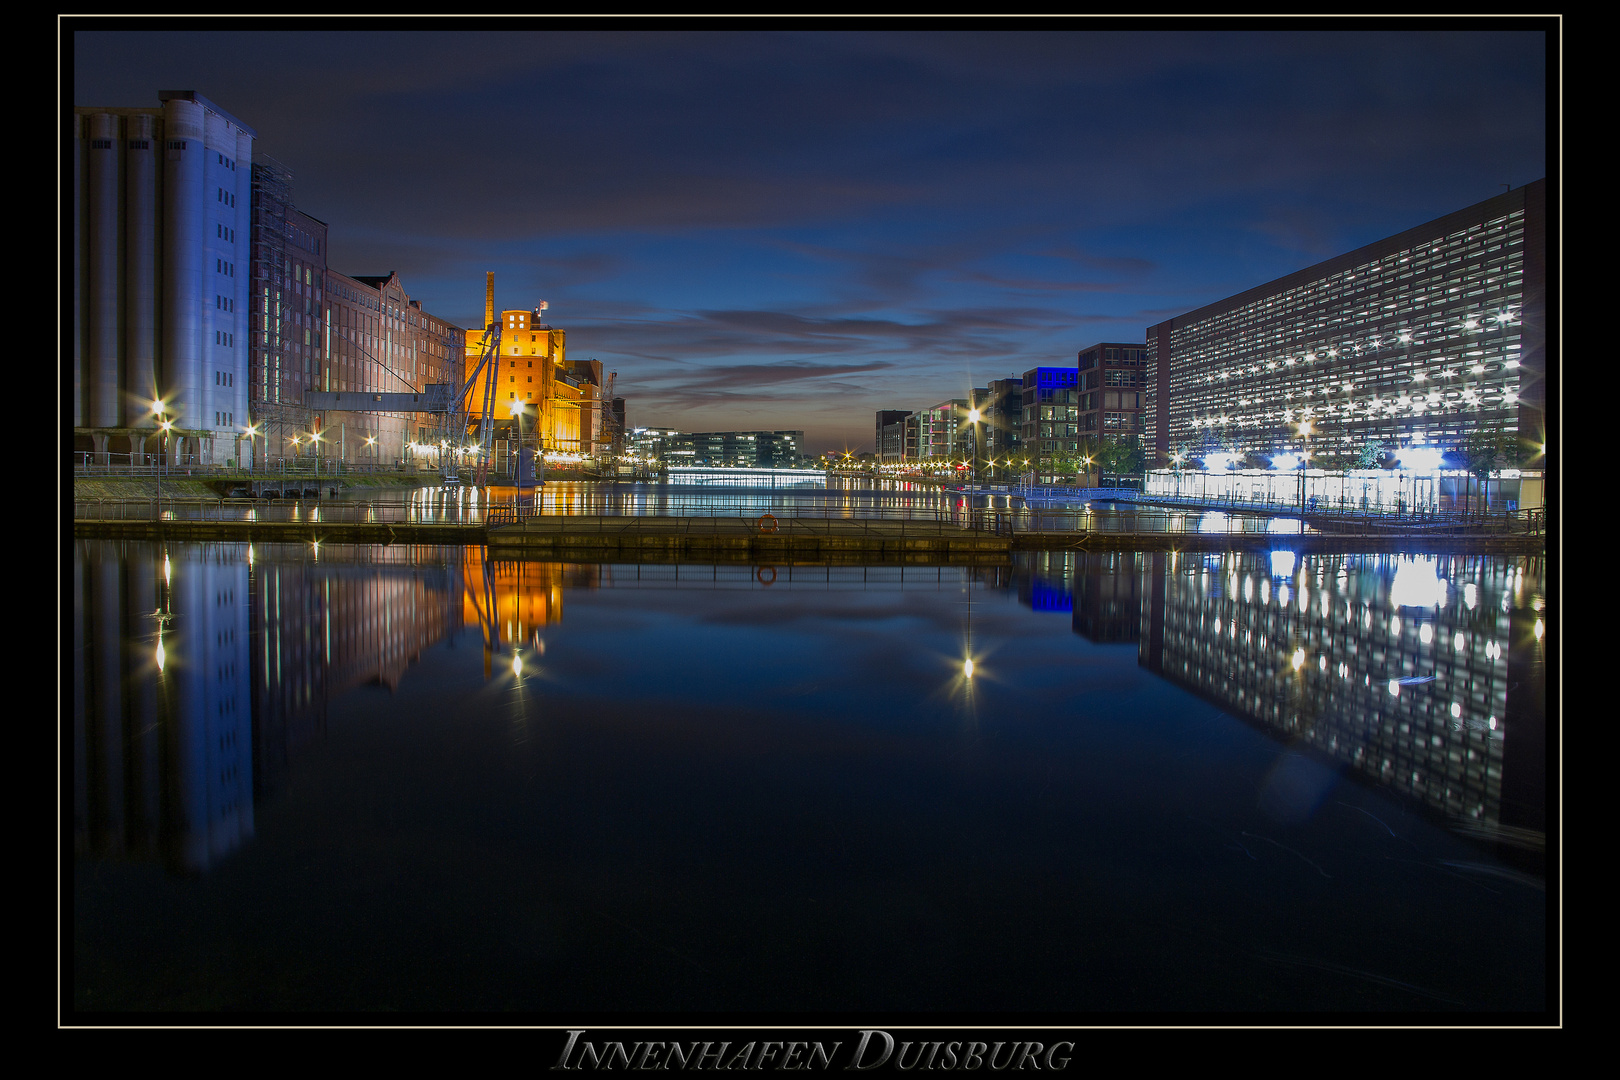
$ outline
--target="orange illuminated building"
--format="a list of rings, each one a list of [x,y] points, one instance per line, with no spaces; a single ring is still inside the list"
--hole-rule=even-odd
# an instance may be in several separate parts
[[[566,331],[546,324],[541,318],[542,305],[535,310],[513,309],[495,313],[493,274],[487,275],[485,326],[499,325],[500,351],[498,366],[485,365],[468,393],[467,408],[474,423],[484,407],[490,377],[495,378],[493,423],[504,424],[512,420],[515,405],[522,404],[526,424],[537,423],[538,448],[548,456],[589,455],[599,451],[595,441],[602,380],[601,363],[595,360],[571,362],[566,359]],[[482,356],[484,328],[466,332],[466,371],[473,372]]]

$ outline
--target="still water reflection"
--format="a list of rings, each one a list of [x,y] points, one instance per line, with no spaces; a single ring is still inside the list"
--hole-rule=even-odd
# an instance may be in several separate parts
[[[515,1010],[572,1017],[707,1010],[862,1012],[1538,1011],[1547,1007],[1543,681],[1548,623],[1538,560],[1476,557],[1040,554],[1006,567],[610,565],[490,562],[481,548],[325,548],[79,541],[74,550],[71,1004],[75,1010]]]
[[[276,510],[295,519],[477,523],[493,511],[515,509],[552,516],[754,516],[766,512],[814,517],[949,520],[966,525],[985,520],[974,510],[1006,515],[1019,529],[1133,532],[1298,534],[1317,530],[1296,516],[1223,510],[1177,508],[1026,493],[1016,485],[978,485],[954,488],[900,481],[858,482],[818,479],[777,485],[551,482],[537,489],[483,488],[461,485],[402,488],[346,488],[327,498],[277,504]],[[232,513],[243,518],[267,516],[264,506],[208,507],[208,514]]]

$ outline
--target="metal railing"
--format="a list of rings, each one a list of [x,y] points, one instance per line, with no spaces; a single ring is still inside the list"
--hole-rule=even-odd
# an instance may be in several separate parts
[[[559,522],[582,519],[598,520],[603,530],[611,523],[627,528],[638,522],[678,519],[719,523],[739,521],[758,527],[765,518],[774,518],[777,528],[836,522],[854,523],[871,522],[944,524],[961,521],[961,513],[950,508],[911,506],[898,507],[828,506],[825,500],[806,502],[789,500],[723,501],[690,499],[656,500],[656,505],[546,506],[527,501],[492,504],[486,512],[490,524],[512,524],[541,520]]]
[[[165,497],[160,498],[98,497],[74,499],[75,521],[144,521],[317,523],[341,524],[504,525],[539,519],[584,528],[586,521],[596,522],[599,528],[642,528],[672,519],[711,523],[714,527],[737,522],[758,530],[764,517],[774,517],[776,529],[819,527],[830,529],[834,523],[914,523],[936,526],[961,521],[961,517],[941,508],[846,508],[721,506],[700,503],[659,507],[648,513],[595,508],[539,510],[522,504],[467,502],[452,499],[374,500],[316,498],[294,499]]]
[[[1400,515],[1346,510],[1313,512],[1308,521],[1296,515],[1258,514],[1237,506],[1235,514],[1200,505],[1181,509],[1141,505],[1131,509],[1102,512],[1084,509],[1029,507],[1013,511],[975,510],[973,515],[987,515],[991,521],[984,527],[1007,534],[1067,532],[1113,534],[1276,536],[1311,534],[1446,535],[1539,535],[1545,530],[1545,512],[1541,509],[1480,515],[1444,514]]]
[[[1160,493],[1122,492],[1117,501],[1137,504],[1284,516],[1305,516],[1315,519],[1345,519],[1360,522],[1440,523],[1461,526],[1480,525],[1513,531],[1515,521],[1525,528],[1534,528],[1524,524],[1535,519],[1545,523],[1545,509],[1505,509],[1426,504],[1408,505],[1378,505],[1350,496],[1332,498],[1317,496],[1308,497],[1302,506],[1298,498],[1240,496],[1234,493],[1218,496]]]
[[[1204,508],[1179,509],[1144,505],[1104,511],[1071,508],[1025,507],[1011,510],[973,507],[791,505],[672,500],[653,506],[545,506],[529,501],[488,502],[452,499],[376,500],[313,498],[296,499],[167,497],[159,498],[100,497],[74,499],[75,521],[159,521],[502,526],[542,520],[577,530],[642,529],[667,526],[674,518],[686,522],[686,529],[746,527],[766,531],[830,531],[835,528],[925,525],[932,531],[947,525],[995,535],[1056,534],[1283,536],[1329,532],[1388,534],[1392,531],[1414,536],[1467,534],[1539,535],[1545,530],[1545,512],[1539,509],[1480,516],[1393,519],[1386,514],[1333,514],[1337,528],[1328,531],[1294,518],[1248,514],[1212,514]]]
[[[439,471],[437,467],[429,464],[350,462],[332,458],[288,457],[262,461],[250,467],[231,464],[201,461],[196,454],[175,454],[166,462],[160,453],[96,453],[79,451],[74,453],[72,462],[73,474],[80,477],[149,477],[161,474],[165,477],[246,478],[285,475],[409,475]]]
[[[180,497],[146,498],[111,497],[74,499],[74,520],[88,522],[140,522],[181,521],[191,523],[374,524],[473,525],[483,524],[483,508],[446,508],[410,502],[314,499],[264,499],[230,498],[203,499]]]

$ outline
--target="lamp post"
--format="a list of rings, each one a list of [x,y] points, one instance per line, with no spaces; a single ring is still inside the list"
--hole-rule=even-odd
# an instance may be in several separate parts
[[[1305,513],[1306,469],[1308,465],[1309,453],[1309,436],[1312,430],[1311,421],[1305,420],[1300,423],[1299,430],[1302,440],[1302,452],[1299,464],[1300,475],[1299,488],[1299,511],[1302,517]]]
[[[167,417],[165,403],[160,399],[154,399],[152,406],[152,411],[157,421],[160,433],[160,455],[157,470],[157,495],[159,504],[158,511],[161,520],[161,500],[162,494],[161,485],[163,473],[166,465],[166,449],[168,433],[171,429],[172,423]]]
[[[979,436],[978,427],[981,415],[981,411],[977,407],[970,409],[968,416],[970,423],[970,435],[972,439],[969,485],[969,509],[971,515],[974,510],[974,498],[978,466]],[[977,529],[977,517],[974,517],[975,527]]]
[[[523,480],[523,434],[522,430],[523,410],[522,403],[514,399],[509,406],[509,413],[516,422],[517,431],[516,450],[513,475],[515,486],[521,489]]]

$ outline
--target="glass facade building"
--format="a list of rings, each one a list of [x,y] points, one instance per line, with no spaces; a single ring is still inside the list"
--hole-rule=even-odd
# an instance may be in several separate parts
[[[1079,434],[1095,443],[1104,440],[1123,440],[1134,446],[1139,445],[1145,427],[1142,401],[1147,369],[1147,351],[1144,345],[1108,342],[1095,345],[1078,353],[1079,385]]]
[[[1021,423],[1020,444],[1029,469],[1040,483],[1054,482],[1067,461],[1071,467],[1079,449],[1079,373],[1077,368],[1039,367],[1025,372],[1021,381]]]
[[[669,429],[635,428],[629,436],[631,452],[636,457],[680,467],[771,468],[794,468],[801,463],[804,432],[800,430],[705,432],[691,433]]]
[[[1144,394],[1150,466],[1164,466],[1178,450],[1194,457],[1220,449],[1238,455],[1309,451],[1313,458],[1354,458],[1368,447],[1395,454],[1417,446],[1455,452],[1477,431],[1501,432],[1520,441],[1528,465],[1545,443],[1546,303],[1546,183],[1543,179],[1381,241],[1154,326],[1147,330],[1148,372]]]

